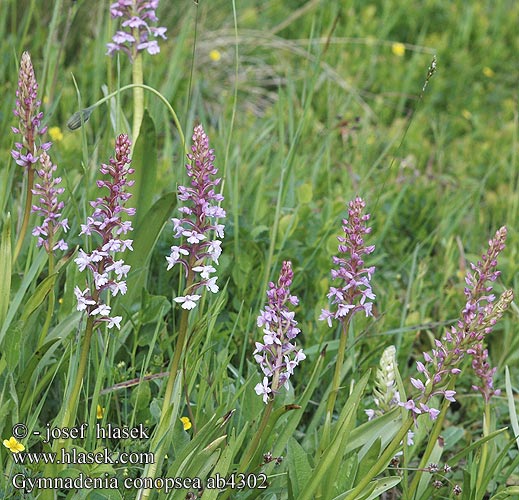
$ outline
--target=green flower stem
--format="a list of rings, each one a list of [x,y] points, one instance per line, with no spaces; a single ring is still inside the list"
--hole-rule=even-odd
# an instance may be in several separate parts
[[[87,364],[93,330],[94,316],[88,316],[80,357],[79,366],[76,375],[75,382],[64,410],[63,417],[60,428],[71,427],[74,421],[76,412],[76,408],[80,393]],[[62,440],[55,440],[53,448],[56,452],[56,445]],[[97,302],[98,297],[93,297],[93,300]]]
[[[344,358],[347,341],[347,334],[350,321],[349,316],[348,319],[342,323],[342,327],[341,332],[337,356],[331,390],[328,396],[325,421],[323,428],[321,439],[319,447],[320,453],[324,452],[329,443],[333,413],[341,378],[341,372],[344,362]]]
[[[54,287],[52,287],[49,293],[48,304],[45,322],[42,328],[37,345],[37,350],[42,346],[44,342],[49,329],[53,314],[55,305],[55,298]],[[53,247],[52,230],[49,231],[48,248],[50,249],[48,253],[49,262],[48,271],[48,275],[51,276],[54,274],[55,265],[54,254],[52,250]]]
[[[240,463],[238,473],[242,473],[246,472],[248,466],[255,454],[268,423],[273,407],[276,393],[279,388],[280,371],[276,370],[274,373],[271,386],[272,386],[272,396],[268,402],[263,413],[263,416],[258,429],[248,447]],[[281,363],[283,354],[282,351],[282,346],[278,346],[277,350],[276,365],[278,367]]]
[[[329,395],[327,403],[327,418],[332,416],[339,388],[342,368],[344,361],[344,356],[346,348],[348,327],[350,322],[350,316],[348,319],[342,323],[341,335],[339,344],[336,364],[332,384],[332,388]]]
[[[133,89],[133,102],[134,108],[133,121],[132,144],[135,145],[140,132],[140,129],[144,113],[144,94],[142,86],[143,84],[143,77],[142,54],[138,53],[135,57],[133,62],[132,71],[133,84],[136,85]]]
[[[485,441],[482,446],[481,454],[479,463],[477,479],[476,490],[479,494],[479,498],[482,498],[484,492],[480,491],[484,477],[485,479],[486,465],[488,460],[489,442]],[[483,424],[483,436],[485,437],[490,434],[490,421],[491,423],[490,405],[488,401],[486,401],[485,404]]]
[[[128,84],[109,94],[87,108],[85,108],[73,114],[69,119],[67,123],[69,129],[74,130],[78,128],[87,121],[94,109],[112,98],[119,93],[129,89],[139,87],[154,94],[164,103],[171,115],[177,129],[182,144],[186,154],[190,151],[186,148],[186,144],[183,132],[178,118],[176,112],[164,96],[154,88],[143,84]]]
[[[182,311],[177,342],[175,348],[173,360],[170,367],[167,386],[165,392],[162,413],[163,415],[171,403],[171,398],[175,381],[177,374],[187,335],[187,330],[189,311],[183,308]]]
[[[27,183],[27,190],[23,221],[16,245],[13,253],[12,264],[14,266],[24,241],[28,226],[31,213],[33,192],[32,192],[34,181],[34,169],[30,166],[28,170]]]
[[[440,412],[429,435],[429,440],[425,451],[421,459],[420,463],[411,483],[409,490],[409,498],[413,498],[417,490],[424,468],[429,464],[429,458],[433,451],[442,429],[446,413],[450,405],[449,401],[445,399],[443,402]],[[446,390],[453,390],[458,376],[453,374]]]
[[[169,373],[168,382],[166,388],[162,410],[162,416],[165,414],[171,402],[171,398],[175,381],[180,364],[181,358],[185,348],[188,330],[188,326],[189,310],[183,308],[182,311],[179,328],[179,333],[175,347],[173,361],[172,361]],[[195,264],[192,258],[190,259],[188,275],[186,281],[185,294],[189,291],[193,284],[195,275],[192,269]]]
[[[184,352],[188,329],[189,310],[182,309],[178,335],[173,358],[170,367],[167,386],[165,391],[160,420],[156,428],[161,429],[171,403],[171,399],[183,352]],[[164,454],[163,435],[155,434],[152,439],[150,450],[154,450],[158,446],[154,454],[156,459],[155,463],[145,468],[143,477],[155,478],[157,471],[161,469],[164,458]],[[191,261],[189,267],[188,278],[187,276],[185,291],[189,291],[194,281],[194,272],[191,270],[195,263]],[[151,490],[147,489],[140,489],[137,494],[137,500],[146,500],[151,495]]]
[[[274,398],[268,402],[263,414],[262,420],[260,422],[258,429],[254,435],[253,439],[246,450],[238,468],[238,473],[245,473],[249,464],[253,458],[256,452],[262,437],[269,421],[270,415],[271,415],[274,403]]]

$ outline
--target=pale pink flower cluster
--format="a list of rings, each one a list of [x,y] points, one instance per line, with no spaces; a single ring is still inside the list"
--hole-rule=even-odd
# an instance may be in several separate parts
[[[61,218],[61,212],[64,207],[64,201],[58,201],[58,196],[64,192],[64,188],[58,187],[61,182],[61,177],[54,177],[54,173],[57,168],[52,162],[47,152],[43,151],[40,155],[39,160],[40,166],[35,171],[42,181],[35,183],[32,192],[38,198],[32,207],[32,212],[36,213],[44,218],[42,223],[34,227],[32,234],[38,238],[38,247],[43,246],[48,253],[58,249],[61,250],[67,250],[69,245],[62,239],[56,242],[54,241],[54,237],[61,227],[65,233],[69,228],[67,218]]]
[[[262,382],[255,386],[256,393],[262,396],[265,404],[277,393],[279,387],[284,386],[288,389],[288,381],[298,364],[307,358],[302,349],[298,349],[292,342],[300,332],[295,319],[295,313],[289,309],[289,305],[294,306],[298,305],[298,298],[290,293],[290,287],[293,277],[293,273],[290,261],[284,261],[277,285],[271,281],[267,293],[268,303],[257,319],[257,326],[263,328],[263,343],[255,342],[256,348],[253,354],[260,366],[264,375]]]
[[[116,258],[116,254],[128,250],[133,250],[132,246],[133,240],[120,238],[132,230],[131,220],[123,220],[123,215],[130,216],[135,214],[135,208],[125,208],[124,204],[132,195],[125,190],[135,182],[126,178],[135,171],[129,167],[131,144],[127,135],[119,135],[116,140],[115,153],[115,158],[111,158],[109,165],[103,164],[100,169],[101,173],[110,176],[111,180],[98,180],[96,185],[100,188],[106,187],[110,193],[90,203],[94,209],[93,215],[87,218],[87,223],[82,225],[81,234],[89,235],[96,234],[100,236],[102,240],[101,244],[89,254],[80,248],[79,254],[75,261],[81,272],[87,269],[91,272],[93,283],[82,290],[76,286],[75,293],[77,300],[77,310],[87,312],[89,316],[96,316],[95,323],[107,323],[108,328],[115,326],[120,330],[121,316],[111,316],[111,307],[104,302],[101,293],[105,290],[113,296],[126,293],[127,287],[125,279],[130,269],[129,265],[125,264],[123,259]]]
[[[186,277],[192,276],[191,284],[184,294],[174,299],[183,308],[189,310],[195,308],[202,294],[195,292],[201,288],[205,288],[215,294],[219,289],[216,276],[210,276],[217,271],[212,264],[218,264],[218,260],[221,254],[221,240],[224,236],[224,225],[219,223],[218,219],[225,218],[226,212],[218,205],[224,199],[222,195],[215,192],[215,187],[219,185],[221,179],[214,176],[219,172],[213,163],[215,158],[213,150],[209,148],[209,140],[201,124],[194,128],[192,151],[188,156],[190,162],[186,164],[187,174],[191,180],[190,187],[179,186],[179,199],[186,204],[178,209],[185,217],[172,219],[175,238],[183,240],[176,245],[171,246],[171,254],[165,258],[168,263],[167,270],[178,264],[184,268]]]
[[[375,250],[374,245],[366,246],[364,242],[364,235],[369,234],[372,229],[365,224],[370,219],[370,214],[362,214],[366,203],[358,197],[349,203],[348,219],[342,219],[344,235],[337,238],[339,242],[338,249],[339,253],[345,256],[333,256],[333,262],[337,267],[331,270],[332,279],[338,282],[337,286],[330,286],[327,296],[331,302],[330,309],[322,309],[319,320],[326,321],[329,327],[332,327],[332,320],[343,322],[359,311],[364,311],[367,317],[372,315],[372,302],[375,298],[370,282],[375,270],[374,266],[366,267],[362,256],[370,254]]]
[[[164,27],[157,27],[150,24],[158,21],[156,14],[156,10],[160,0],[118,0],[110,6],[110,11],[112,18],[122,18],[121,29],[116,32],[112,39],[112,42],[107,44],[107,55],[111,55],[118,51],[124,51],[132,60],[138,52],[146,50],[149,54],[154,55],[161,51],[156,39],[159,38],[166,39],[165,33],[168,30]]]
[[[491,283],[495,281],[501,273],[496,270],[498,256],[505,247],[507,232],[506,227],[501,227],[490,242],[488,250],[476,264],[470,263],[471,270],[465,280],[467,285],[464,291],[467,301],[457,324],[448,330],[442,339],[435,339],[435,347],[430,354],[424,353],[424,362],[417,361],[417,369],[423,379],[411,378],[412,385],[420,391],[420,396],[400,404],[415,415],[427,412],[433,421],[438,415],[439,411],[427,405],[434,395],[441,395],[449,401],[455,402],[456,390],[446,388],[450,375],[459,375],[461,371],[461,364],[466,355],[473,358],[472,366],[476,374],[482,381],[482,385],[473,387],[482,393],[487,403],[492,394],[499,394],[493,387],[493,376],[495,372],[487,362],[488,352],[483,346],[484,341],[513,299],[513,290],[504,291],[496,303]]]

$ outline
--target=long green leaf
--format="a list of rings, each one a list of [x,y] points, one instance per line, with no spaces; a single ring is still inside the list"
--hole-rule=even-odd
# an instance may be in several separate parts
[[[505,370],[505,385],[508,404],[510,421],[514,434],[518,448],[519,448],[519,425],[513,392],[510,376],[509,368],[506,365]]]
[[[518,498],[519,496],[519,486],[511,486],[491,497],[490,500],[504,500],[510,498]]]
[[[391,441],[401,427],[402,423],[398,407],[374,419],[364,423],[353,429],[346,445],[345,452],[347,453],[366,445],[370,446],[376,439],[381,438],[383,447]]]
[[[41,304],[45,299],[54,285],[57,277],[57,272],[45,278],[38,286],[34,292],[29,298],[24,307],[21,317],[21,321],[25,322],[29,317]]]
[[[324,360],[324,354],[321,352],[318,357],[313,371],[307,386],[300,399],[297,403],[301,406],[301,410],[290,414],[281,434],[277,439],[274,447],[273,454],[275,456],[281,455],[289,439],[293,434],[297,427],[303,415],[313,393],[318,383]]]
[[[293,498],[298,499],[305,484],[312,473],[312,469],[309,463],[307,454],[303,448],[294,438],[289,438],[287,454],[288,468],[288,472],[293,494]]]
[[[324,480],[327,475],[330,468],[335,462],[342,461],[342,458],[346,441],[351,431],[359,402],[369,379],[370,372],[368,371],[358,382],[347,401],[336,424],[335,432],[328,447],[324,451],[314,471],[314,474],[306,481],[300,500],[312,500],[316,491],[319,487],[323,487],[330,491],[334,485],[324,484]]]
[[[128,277],[128,293],[121,298],[121,303],[128,308],[132,303],[137,292],[141,291],[147,279],[148,271],[147,264],[160,233],[168,218],[176,204],[176,193],[168,193],[163,196],[151,207],[143,218],[143,222],[135,231],[135,236],[133,245],[134,251],[129,253],[125,260],[131,267],[131,272]]]
[[[32,376],[34,372],[45,355],[53,345],[61,339],[59,338],[55,338],[48,341],[33,354],[26,366],[23,372],[18,381],[17,386],[18,390],[20,394],[25,395],[28,386]]]
[[[28,272],[24,276],[21,284],[18,290],[10,302],[8,311],[5,320],[1,326],[0,335],[0,345],[6,333],[17,312],[21,305],[27,291],[38,273],[43,262],[47,257],[46,253],[42,248],[38,255],[34,259]],[[10,280],[10,276],[5,278]],[[0,284],[1,287],[5,284]]]
[[[430,474],[422,474],[416,492],[414,499],[418,499],[422,498],[427,493],[427,498],[430,498],[430,491],[427,490],[432,487],[431,484]],[[441,455],[442,457],[444,445],[438,439],[430,456],[429,463],[440,463]]]
[[[374,482],[375,486],[373,491],[364,500],[374,500],[378,498],[386,491],[394,487],[401,482],[402,478],[397,476],[393,476],[391,477],[383,478],[379,479]],[[333,500],[341,500],[345,499],[351,490],[334,498]],[[372,488],[373,484],[369,487]]]
[[[135,171],[132,177],[134,184],[129,190],[133,195],[128,201],[127,206],[136,208],[136,212],[134,224],[137,228],[141,226],[142,222],[146,221],[145,217],[152,204],[154,194],[156,191],[157,167],[157,158],[156,129],[153,121],[148,111],[145,110],[141,126],[140,133],[134,148],[132,160],[132,167]]]
[[[224,448],[218,462],[212,472],[211,476],[216,477],[218,476],[223,477],[227,476],[231,467],[233,458],[241,447],[247,432],[248,428],[244,427],[242,431],[238,437],[235,437],[235,432],[233,431],[228,444]],[[216,489],[207,489],[204,493],[204,500],[216,500],[220,492]]]
[[[3,324],[6,318],[9,305],[11,282],[11,267],[12,263],[11,246],[11,220],[10,213],[8,213],[5,219],[0,242],[0,324]],[[3,337],[0,334],[0,343]]]

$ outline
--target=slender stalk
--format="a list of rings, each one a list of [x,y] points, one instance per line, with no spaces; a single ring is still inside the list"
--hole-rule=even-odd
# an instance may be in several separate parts
[[[176,345],[175,344],[174,356],[170,367],[168,381],[166,388],[162,410],[161,420],[162,419],[171,402],[171,398],[175,381],[180,364],[182,354],[183,354],[187,337],[188,329],[189,310],[185,309],[182,309],[178,335]],[[194,263],[193,259],[191,257],[185,290],[188,292],[193,284],[195,276],[193,271]]]
[[[340,383],[342,367],[343,366],[347,340],[347,334],[351,316],[348,316],[346,321],[342,322],[342,326],[338,351],[334,374],[332,382],[332,388],[329,395],[327,403],[327,418],[332,416]]]
[[[55,298],[54,287],[52,287],[49,293],[47,310],[45,322],[42,328],[37,345],[37,350],[42,346],[44,342],[49,329],[53,314],[55,305]],[[53,244],[52,231],[49,232],[48,246],[50,250],[48,254],[49,262],[48,271],[48,275],[51,276],[54,272],[55,265],[54,254],[52,250]]]
[[[133,104],[134,108],[132,138],[132,144],[135,146],[139,134],[144,112],[144,94],[142,86],[143,82],[143,74],[142,55],[141,53],[137,53],[134,59],[132,67],[132,72],[133,84],[136,85],[133,89]]]
[[[326,411],[326,415],[320,442],[319,449],[321,455],[324,451],[329,443],[333,413],[341,378],[341,373],[344,362],[344,357],[347,341],[347,334],[349,326],[350,316],[346,321],[342,322],[342,325],[338,350],[331,390],[328,396]]]
[[[162,410],[163,416],[171,402],[171,398],[176,377],[185,343],[187,336],[187,330],[189,311],[182,308],[182,311],[179,329],[179,333],[174,352],[174,356],[169,371],[168,382],[166,388]]]
[[[412,480],[409,490],[409,498],[413,498],[418,487],[422,474],[422,470],[426,467],[428,463],[442,429],[446,413],[450,405],[451,404],[446,398],[443,402],[440,412],[429,435],[429,439],[428,444],[419,464],[418,469]],[[453,375],[448,386],[447,390],[452,390],[454,387],[457,379],[457,375]]]
[[[14,265],[21,250],[28,228],[32,205],[32,199],[33,195],[32,191],[34,182],[34,170],[31,166],[28,170],[27,183],[27,188],[26,201],[24,211],[24,215],[22,225],[13,254],[12,263]]]
[[[68,129],[74,130],[82,126],[88,119],[94,109],[115,96],[119,93],[129,89],[139,87],[154,94],[164,103],[171,115],[180,138],[183,147],[186,153],[190,153],[186,146],[185,139],[179,119],[174,109],[164,96],[154,88],[143,84],[128,84],[109,94],[102,98],[92,105],[77,112],[72,115],[67,122]]]
[[[273,408],[274,403],[274,399],[271,399],[268,403],[263,413],[262,419],[252,441],[250,443],[244,454],[244,456],[241,461],[238,469],[238,473],[243,473],[247,471],[247,468],[254,455],[257,450],[259,444],[266,428]]]
[[[171,399],[176,379],[178,374],[178,370],[184,349],[187,337],[189,312],[187,309],[182,309],[178,335],[175,347],[173,359],[170,366],[168,380],[165,391],[159,423],[156,428],[161,429],[171,403]],[[154,464],[150,464],[149,468],[145,469],[143,477],[154,478],[158,470],[161,469],[164,457],[164,446],[161,444],[154,453],[156,459]],[[194,273],[192,270],[194,263],[193,261],[189,267],[188,276],[186,282],[186,290],[189,290],[194,281]],[[137,500],[143,500],[148,499],[152,491],[149,489],[140,489],[137,494]],[[155,434],[152,439],[151,447],[152,451],[162,439],[162,435]]]
[[[477,485],[476,490],[479,495],[479,498],[482,498],[484,493],[480,491],[483,481],[485,477],[486,466],[488,459],[489,446],[489,442],[485,441],[482,446],[481,454],[479,463],[477,479]],[[485,437],[490,434],[490,424],[491,418],[490,409],[490,405],[488,401],[485,401],[485,406],[483,418],[483,436]]]
[[[67,402],[60,427],[62,428],[71,426],[75,418],[76,408],[80,393],[87,364],[93,330],[94,316],[88,316],[81,351],[78,369],[76,373],[75,382]],[[60,442],[57,439],[55,443]]]

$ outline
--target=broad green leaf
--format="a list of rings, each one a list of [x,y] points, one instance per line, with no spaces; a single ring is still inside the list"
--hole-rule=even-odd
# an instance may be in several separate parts
[[[372,492],[369,496],[365,497],[365,500],[373,500],[377,499],[385,492],[399,484],[403,478],[395,476],[384,478],[379,479],[374,482],[374,488]],[[347,497],[350,492],[348,491],[334,498],[333,500],[342,500]],[[373,488],[373,484],[370,484],[369,488],[372,489]]]
[[[151,399],[151,391],[149,382],[145,381],[141,381],[138,386],[133,389],[130,398],[130,400],[136,409],[137,411],[149,407]]]
[[[426,473],[421,475],[419,483],[416,491],[415,498],[418,499],[422,498],[428,489],[432,487],[431,482],[430,474]],[[441,457],[442,456],[444,447],[440,440],[437,440],[427,463],[440,463]],[[430,498],[430,491],[429,491],[426,498]]]
[[[146,289],[143,289],[143,295],[142,306],[140,320],[142,324],[145,324],[155,322],[170,310],[171,304],[167,298],[163,296],[155,296],[148,293]]]
[[[42,359],[49,349],[61,339],[59,338],[54,338],[48,341],[34,353],[32,357],[31,357],[17,383],[17,387],[21,394],[25,394],[25,392],[30,382],[32,376]]]
[[[313,197],[313,184],[310,182],[306,182],[298,187],[297,190],[297,196],[298,202],[302,204],[306,204],[311,202]]]
[[[134,232],[135,236],[133,244],[134,251],[127,254],[125,262],[131,266],[131,271],[127,279],[128,289],[127,294],[121,298],[121,302],[125,307],[129,308],[134,300],[135,295],[140,293],[147,279],[148,272],[148,268],[147,264],[160,233],[164,225],[169,218],[176,204],[176,193],[168,193],[160,198],[148,211],[143,219],[143,223],[138,226]],[[164,270],[166,267],[166,261],[164,257]]]
[[[11,252],[11,218],[9,212],[5,218],[0,243],[0,324],[4,324],[9,306],[10,299],[11,277],[11,261],[12,257]],[[0,343],[2,339],[2,335],[0,333]]]
[[[333,484],[323,484],[328,472],[334,462],[341,461],[344,453],[345,444],[351,432],[359,402],[369,379],[370,372],[368,371],[358,382],[347,401],[336,424],[335,431],[328,446],[324,451],[319,461],[316,465],[313,475],[309,478],[303,489],[300,500],[312,500],[317,489],[322,487],[331,492],[333,488]]]
[[[287,458],[288,464],[288,472],[292,488],[293,498],[298,499],[305,484],[312,473],[312,469],[309,463],[307,454],[303,448],[295,439],[291,437],[288,442]]]
[[[224,447],[219,459],[210,476],[216,477],[218,475],[222,477],[227,477],[234,457],[240,448],[247,433],[248,428],[245,426],[239,436],[236,438],[234,429],[228,444]],[[216,500],[220,493],[219,490],[215,488],[216,489],[208,489],[204,491],[204,500]]]
[[[24,274],[23,279],[19,288],[9,304],[9,308],[5,320],[1,325],[0,334],[0,345],[6,333],[6,332],[20,307],[27,291],[33,283],[36,276],[39,272],[42,264],[47,258],[46,252],[42,249],[34,259],[28,272]],[[6,279],[10,279],[10,277],[3,276]],[[0,287],[6,284],[2,283],[1,282]],[[2,266],[2,262],[0,260],[0,267]]]
[[[509,368],[506,365],[505,370],[505,384],[509,413],[510,422],[516,439],[517,446],[519,449],[519,424],[513,391],[510,376]]]
[[[57,272],[47,277],[40,283],[36,289],[31,295],[26,303],[21,316],[21,321],[25,322],[34,311],[39,307],[54,285],[57,277]]]
[[[490,500],[504,500],[510,498],[518,498],[519,496],[519,486],[511,486],[501,491],[495,495],[490,498]]]
[[[365,446],[366,444],[371,445],[376,439],[381,438],[383,447],[393,439],[397,432],[402,427],[402,422],[400,417],[399,408],[395,408],[389,412],[375,418],[360,425],[353,429],[347,443],[345,451],[350,452],[357,448]]]
[[[152,204],[153,196],[156,191],[157,179],[157,156],[156,131],[154,123],[148,111],[145,110],[140,130],[140,133],[134,148],[132,159],[132,167],[135,171],[131,177],[135,182],[133,186],[129,189],[133,196],[128,200],[127,206],[136,208],[134,227],[139,228],[142,223],[147,224],[147,220],[145,216]]]
[[[4,351],[9,371],[13,372],[20,361],[20,353],[22,342],[23,322],[17,321],[12,323],[7,333]]]
[[[358,471],[358,476],[361,477],[368,473],[371,468],[376,462],[380,456],[381,446],[381,439],[380,437],[373,442],[373,444],[369,448],[366,454],[360,459]]]

